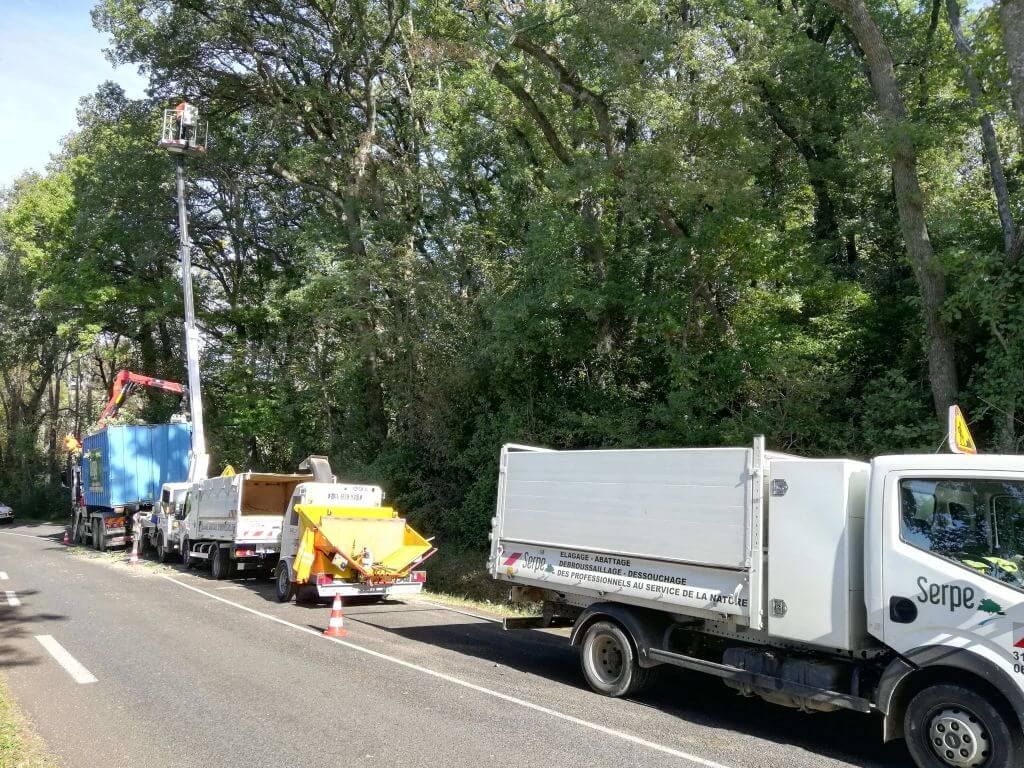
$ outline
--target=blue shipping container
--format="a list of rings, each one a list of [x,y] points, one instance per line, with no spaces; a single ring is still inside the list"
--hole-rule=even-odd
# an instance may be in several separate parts
[[[158,499],[162,485],[167,482],[184,482],[188,476],[188,462],[191,445],[191,425],[184,423],[135,426],[109,426],[84,439],[82,457],[82,483],[87,506],[113,508],[152,504]]]

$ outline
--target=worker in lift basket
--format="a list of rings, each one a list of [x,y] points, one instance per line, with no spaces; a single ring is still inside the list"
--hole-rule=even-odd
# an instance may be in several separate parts
[[[187,145],[192,137],[195,121],[195,107],[184,101],[175,106],[175,116],[176,142]]]

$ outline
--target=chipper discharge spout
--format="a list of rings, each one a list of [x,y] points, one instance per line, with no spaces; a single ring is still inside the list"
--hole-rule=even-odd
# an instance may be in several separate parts
[[[420,591],[425,574],[412,571],[436,551],[428,540],[415,531],[392,507],[352,507],[299,504],[294,507],[300,521],[299,544],[295,559],[295,581],[300,584],[315,582],[323,595],[324,587],[343,584],[362,588],[357,590],[343,590],[342,594],[379,593],[408,593]]]

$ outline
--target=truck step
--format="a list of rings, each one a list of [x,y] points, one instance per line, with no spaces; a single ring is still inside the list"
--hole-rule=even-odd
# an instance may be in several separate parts
[[[533,616],[529,617],[505,617],[503,620],[503,629],[508,630],[513,630],[543,628],[560,628],[573,626],[573,620],[565,617],[555,617],[547,618],[543,616]]]

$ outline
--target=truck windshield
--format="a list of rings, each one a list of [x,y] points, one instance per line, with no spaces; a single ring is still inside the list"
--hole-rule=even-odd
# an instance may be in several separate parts
[[[981,574],[1024,591],[1024,482],[982,479],[910,479],[900,481],[902,539],[912,545],[972,569]]]

